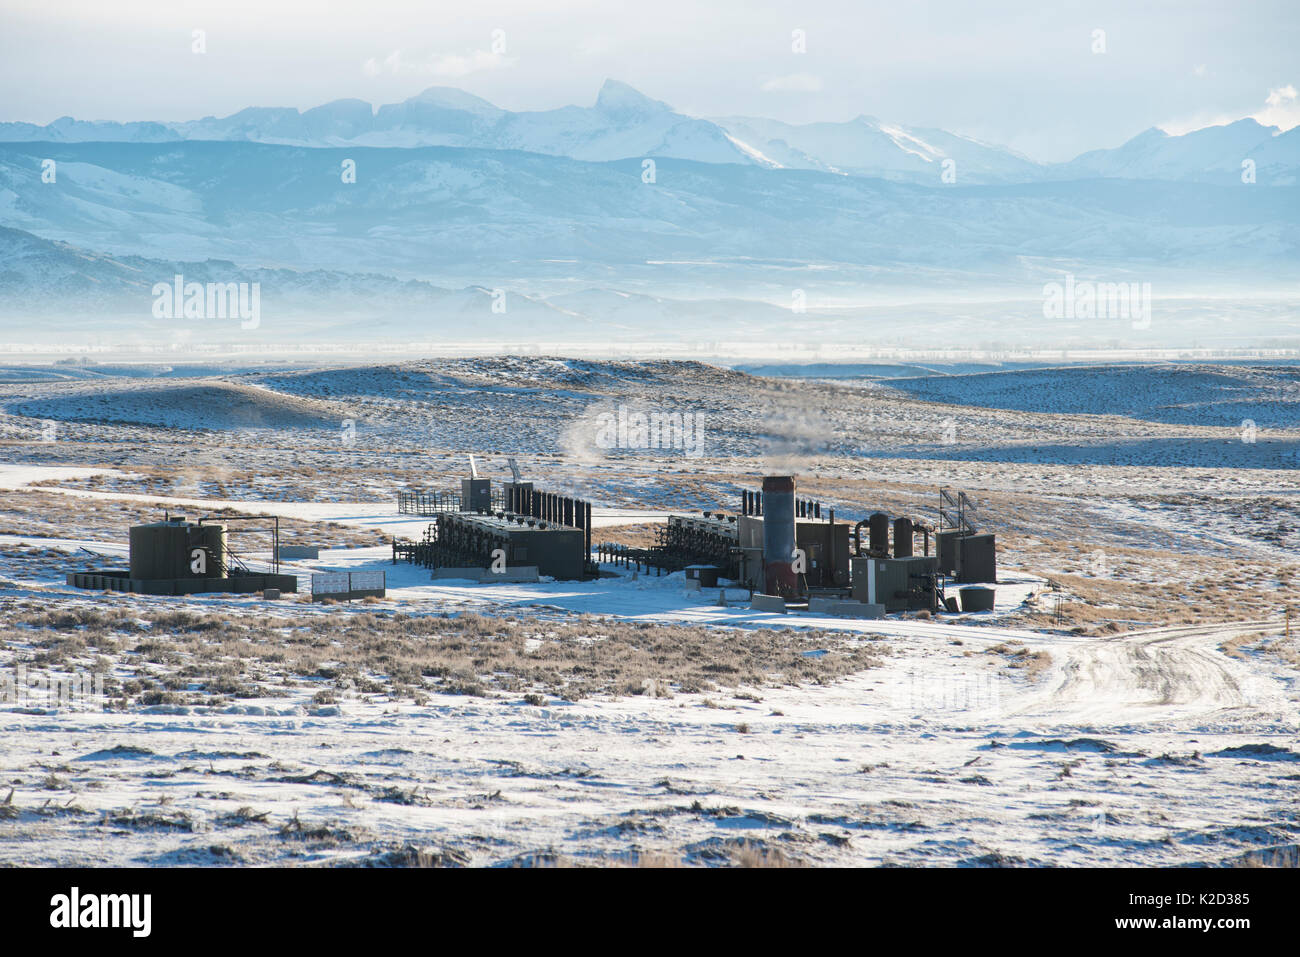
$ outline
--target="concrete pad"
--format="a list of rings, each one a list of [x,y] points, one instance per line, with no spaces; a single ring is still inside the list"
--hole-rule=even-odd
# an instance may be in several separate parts
[[[786,613],[786,603],[784,597],[759,594],[754,594],[750,604],[751,610],[770,612]]]
[[[480,570],[480,582],[486,584],[503,584],[534,583],[540,581],[539,566],[519,566],[517,567],[509,567],[500,573],[495,573],[487,569]]]
[[[884,604],[873,604],[849,600],[834,599],[814,597],[809,600],[809,613],[837,617],[868,619],[880,619],[885,617],[886,610]]]

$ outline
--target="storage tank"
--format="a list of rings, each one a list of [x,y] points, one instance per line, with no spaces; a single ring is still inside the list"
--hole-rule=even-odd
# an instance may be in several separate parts
[[[995,589],[986,587],[974,586],[969,586],[959,589],[960,602],[961,610],[965,612],[986,611],[993,611],[995,607]]]
[[[796,545],[795,510],[795,480],[793,476],[769,476],[764,478],[762,488],[764,588],[766,594],[792,598],[799,595],[798,579],[792,567]]]
[[[900,517],[893,522],[893,553],[895,558],[911,557],[913,553],[913,537],[914,531],[912,519],[905,517]]]
[[[131,579],[148,580],[227,577],[227,526],[221,523],[201,524],[188,523],[181,518],[168,521],[132,526],[129,531]]]
[[[889,551],[889,520],[886,514],[878,512],[873,514],[868,518],[869,540],[869,554],[879,557],[888,557]]]

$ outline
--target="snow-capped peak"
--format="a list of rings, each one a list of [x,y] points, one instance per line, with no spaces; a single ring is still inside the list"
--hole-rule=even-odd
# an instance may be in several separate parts
[[[484,115],[496,115],[504,112],[498,107],[484,99],[454,87],[433,86],[408,99],[408,103],[417,103]]]
[[[595,104],[597,109],[607,113],[636,114],[671,112],[671,107],[667,104],[648,97],[629,85],[612,79],[606,79],[600,90]]]

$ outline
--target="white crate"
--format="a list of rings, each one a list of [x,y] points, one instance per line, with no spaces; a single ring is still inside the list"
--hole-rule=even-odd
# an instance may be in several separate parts
[[[349,591],[386,590],[386,571],[359,571],[350,573],[350,582]]]
[[[324,594],[345,593],[350,590],[349,573],[322,573],[311,575],[311,586],[313,594]]]

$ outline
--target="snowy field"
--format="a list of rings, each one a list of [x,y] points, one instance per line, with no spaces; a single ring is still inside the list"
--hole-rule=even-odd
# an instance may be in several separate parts
[[[1127,398],[1104,405],[1043,407],[1043,371],[904,380],[876,383],[774,381],[685,363],[640,365],[543,360],[462,360],[404,366],[184,378],[45,379],[0,386],[7,431],[0,473],[0,670],[102,675],[105,696],[71,706],[33,700],[0,704],[0,861],[72,864],[581,864],[585,863],[1003,865],[1221,865],[1294,863],[1300,843],[1300,649],[1282,613],[1297,576],[1291,370],[1154,370],[1146,380],[1125,371],[1090,384]],[[727,507],[764,472],[795,470],[803,492],[842,510],[932,511],[937,484],[966,488],[978,502],[977,522],[999,534],[1001,579],[994,612],[862,621],[752,612],[741,589],[688,591],[683,580],[609,568],[601,581],[479,586],[391,563],[390,536],[417,537],[426,522],[396,513],[398,488],[451,485],[470,451],[497,477],[511,454],[543,485],[596,500],[597,539],[632,537],[671,510]],[[318,560],[288,563],[306,586],[312,571],[384,569],[388,598],[344,607],[246,596],[147,597],[74,591],[62,583],[67,569],[121,562],[128,525],[161,509],[214,511],[224,507],[278,514],[297,540],[327,546]],[[591,443],[592,411],[619,404],[703,411],[709,423],[707,453],[601,451]],[[1242,441],[1236,414],[1257,409],[1255,442]]]

